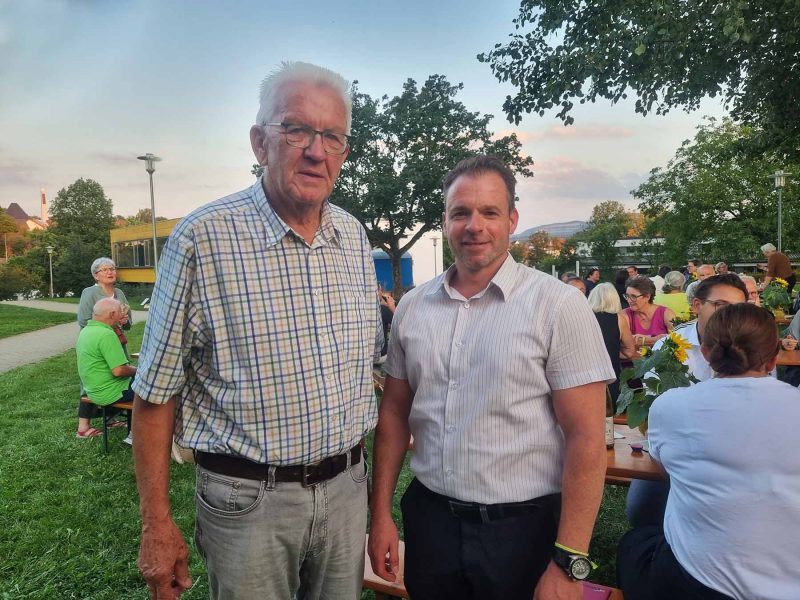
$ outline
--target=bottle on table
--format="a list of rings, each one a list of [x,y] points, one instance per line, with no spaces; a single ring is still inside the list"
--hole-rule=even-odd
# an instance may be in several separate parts
[[[614,425],[613,421],[615,410],[614,402],[609,389],[607,385],[606,390],[606,408],[605,431],[605,441],[607,449],[614,449]]]

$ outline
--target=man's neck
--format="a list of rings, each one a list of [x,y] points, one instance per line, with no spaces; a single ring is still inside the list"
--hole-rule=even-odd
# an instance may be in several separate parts
[[[471,298],[486,288],[500,269],[503,263],[500,263],[497,268],[488,273],[484,272],[474,273],[456,265],[453,273],[448,284],[467,299]]]
[[[302,204],[293,202],[286,200],[279,200],[277,194],[271,196],[266,187],[266,183],[263,183],[264,191],[270,205],[277,215],[291,228],[300,235],[309,245],[312,244],[315,236],[320,227],[321,221],[322,206],[313,204]]]

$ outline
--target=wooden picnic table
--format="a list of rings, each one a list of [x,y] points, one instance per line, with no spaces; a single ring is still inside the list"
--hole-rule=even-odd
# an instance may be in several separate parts
[[[777,365],[782,366],[800,366],[800,349],[790,350],[786,350],[782,348],[779,352],[778,355]]]
[[[636,429],[632,429],[624,425],[615,425],[615,430],[625,438],[615,440],[615,448],[607,450],[607,466],[606,477],[662,481],[666,479],[660,468],[647,452],[642,451],[634,452],[628,445],[632,442],[641,442],[646,438]]]

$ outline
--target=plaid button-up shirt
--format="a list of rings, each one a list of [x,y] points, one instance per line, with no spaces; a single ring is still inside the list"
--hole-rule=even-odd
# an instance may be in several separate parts
[[[376,425],[377,415],[371,375],[373,358],[379,355],[383,337],[371,249],[362,226],[350,214],[326,202],[323,206],[320,228],[310,246],[278,217],[267,201],[260,180],[250,188],[207,205],[191,213],[172,232],[162,256],[133,389],[148,402],[163,403],[177,395],[176,437],[181,444],[202,451],[241,456],[259,462],[279,465],[310,464],[348,450]]]

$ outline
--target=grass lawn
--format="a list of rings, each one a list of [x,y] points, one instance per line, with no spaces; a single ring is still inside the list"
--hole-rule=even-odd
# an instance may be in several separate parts
[[[103,458],[100,438],[76,440],[78,389],[74,350],[0,375],[0,437],[3,449],[0,453],[0,600],[72,598],[115,600],[122,598],[147,599],[146,589],[136,569],[139,534],[138,504],[130,449],[122,443],[124,429],[111,431],[110,454]],[[591,579],[601,583],[614,585],[614,559],[616,543],[627,528],[623,510],[625,489],[607,486],[592,546],[593,559],[601,566]],[[193,497],[194,471],[191,465],[172,465],[171,487],[173,513],[192,548],[190,568],[196,585],[181,598],[193,599],[208,598],[205,570],[193,544],[194,501]],[[133,352],[139,349],[144,324],[136,324],[128,334],[129,347]],[[404,490],[412,477],[406,465],[401,475],[400,490]],[[395,516],[399,522],[399,493],[395,502]],[[373,598],[371,592],[364,592],[362,599]]]
[[[76,314],[63,313],[4,304],[0,304],[0,339],[69,322],[76,323]]]

